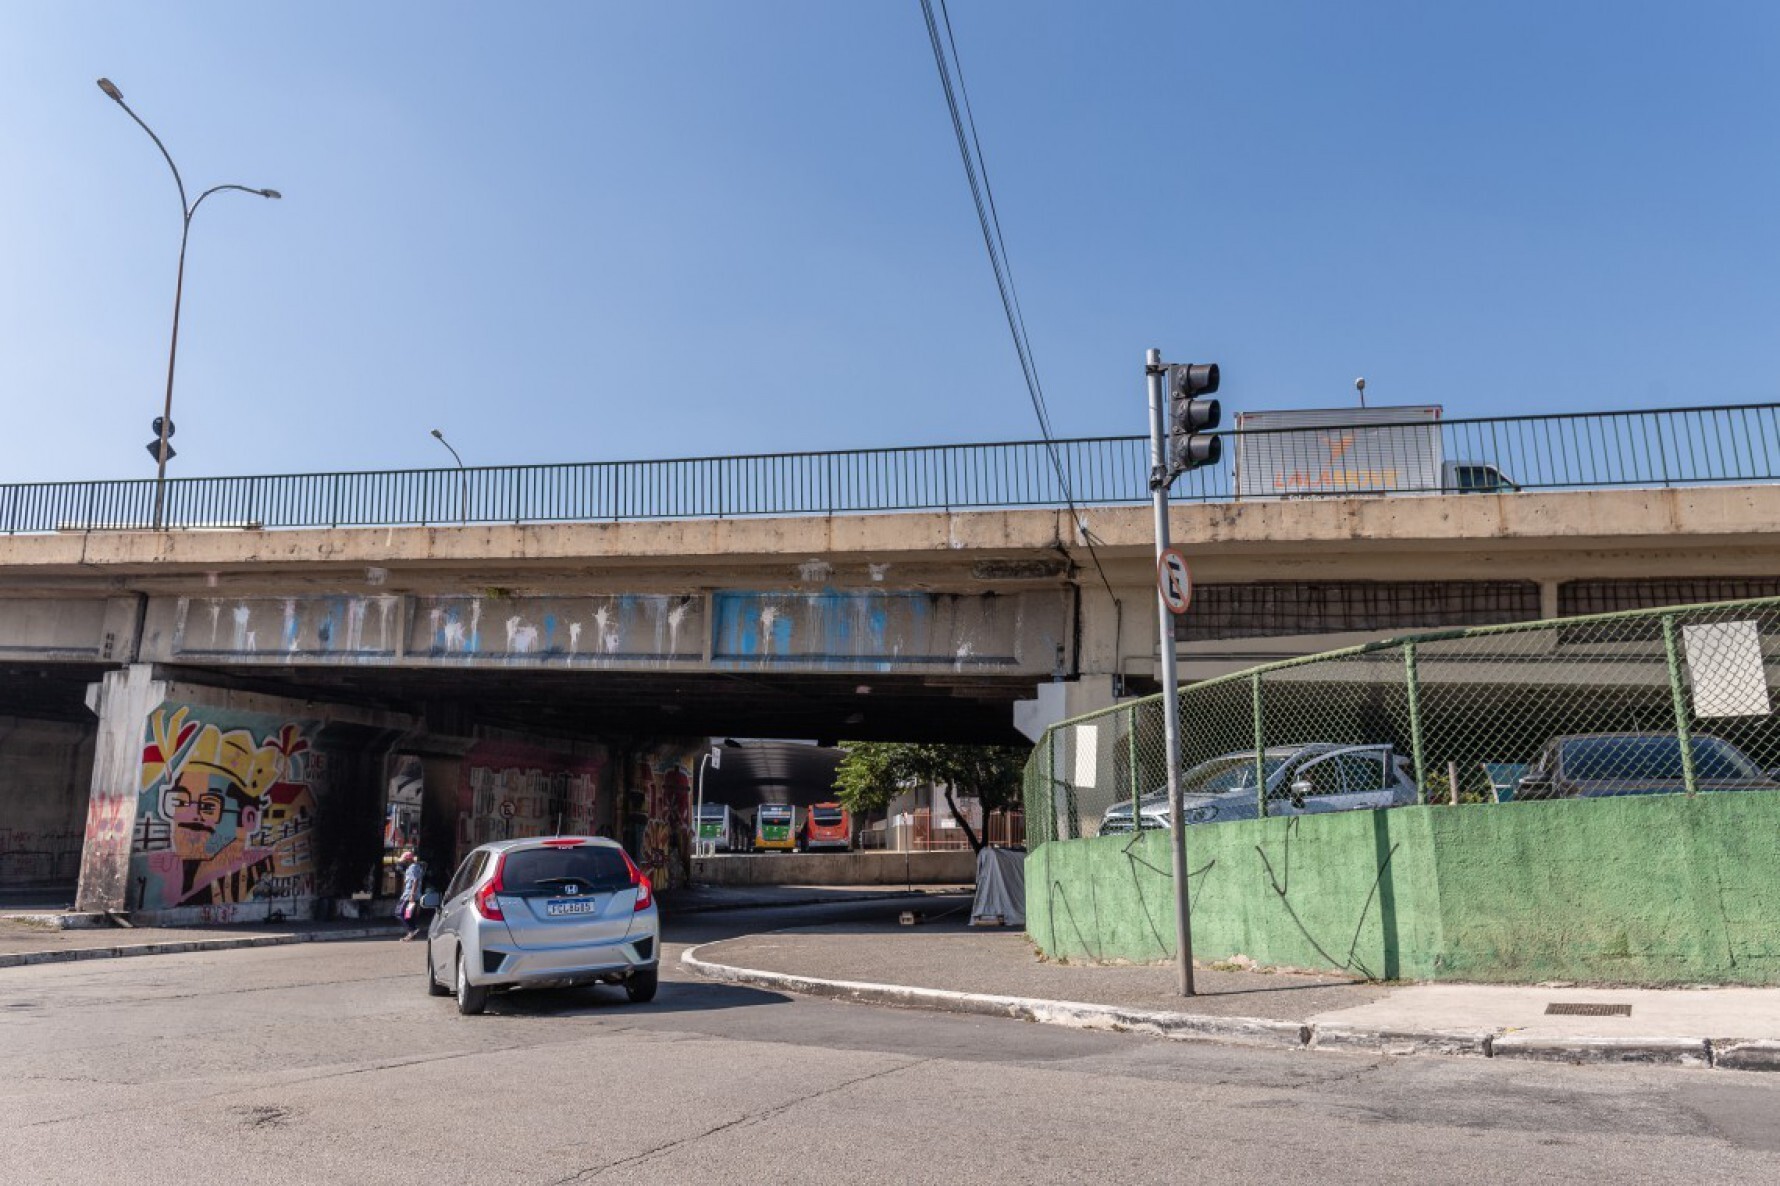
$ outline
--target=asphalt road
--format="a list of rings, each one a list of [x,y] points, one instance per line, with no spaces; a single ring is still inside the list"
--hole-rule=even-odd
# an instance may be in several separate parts
[[[882,917],[883,904],[700,916],[670,930],[663,989],[653,1006],[629,1006],[618,989],[497,998],[486,1017],[464,1018],[423,991],[420,948],[383,940],[0,969],[0,1176],[7,1182],[253,1183],[884,1182],[1269,1182],[1780,1181],[1780,1078],[1727,1072],[1577,1068],[1423,1057],[1399,1059],[1235,1048],[808,1000],[686,979],[674,963],[684,945],[795,923]]]

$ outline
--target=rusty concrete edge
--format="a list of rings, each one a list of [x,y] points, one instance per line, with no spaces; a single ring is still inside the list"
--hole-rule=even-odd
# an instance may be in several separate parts
[[[1134,1009],[1090,1003],[984,994],[910,986],[833,980],[719,964],[697,957],[709,943],[687,949],[680,958],[683,966],[703,978],[855,1003],[1001,1017],[1079,1029],[1152,1034],[1173,1039],[1286,1049],[1323,1050],[1394,1055],[1423,1054],[1561,1062],[1576,1065],[1652,1065],[1756,1071],[1780,1071],[1780,1039],[1636,1038],[1519,1039],[1502,1030],[1371,1030],[1347,1026]]]

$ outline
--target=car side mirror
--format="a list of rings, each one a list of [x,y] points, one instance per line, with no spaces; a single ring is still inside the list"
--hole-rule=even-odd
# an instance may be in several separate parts
[[[429,891],[422,895],[420,902],[421,909],[436,910],[440,906],[441,900],[440,894],[436,891]]]
[[[1299,779],[1292,782],[1289,787],[1291,800],[1294,806],[1303,807],[1305,797],[1311,793],[1313,789],[1311,782],[1305,779]]]

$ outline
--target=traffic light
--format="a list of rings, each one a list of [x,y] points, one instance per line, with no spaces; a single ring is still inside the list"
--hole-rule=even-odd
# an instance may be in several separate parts
[[[1169,401],[1170,460],[1176,473],[1216,464],[1221,458],[1221,438],[1208,433],[1220,424],[1221,412],[1219,401],[1205,397],[1217,392],[1219,385],[1219,366],[1212,364],[1173,364],[1166,367],[1166,382]]]
[[[170,461],[176,454],[171,442],[175,429],[173,422],[157,417],[151,422],[151,431],[156,437],[145,445],[150,456],[159,462],[162,458],[161,449],[163,424],[165,424],[165,435],[167,439],[165,458]]]

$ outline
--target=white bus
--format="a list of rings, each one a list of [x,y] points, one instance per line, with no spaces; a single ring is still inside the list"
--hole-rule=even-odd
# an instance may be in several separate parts
[[[726,804],[706,802],[702,805],[697,838],[697,851],[738,852],[746,849],[748,836],[747,829],[739,814]]]

